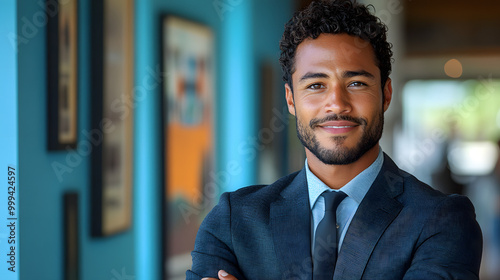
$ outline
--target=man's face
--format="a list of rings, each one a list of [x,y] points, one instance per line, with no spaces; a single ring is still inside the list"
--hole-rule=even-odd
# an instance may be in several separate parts
[[[298,137],[306,149],[325,164],[349,164],[354,162],[377,144],[382,134],[384,114],[388,107],[392,96],[392,91],[390,78],[382,88],[379,68],[376,64],[374,51],[370,44],[356,37],[345,34],[322,34],[316,39],[307,39],[298,46],[295,56],[295,71],[292,76],[293,90],[286,84],[286,96],[289,112],[296,116]]]

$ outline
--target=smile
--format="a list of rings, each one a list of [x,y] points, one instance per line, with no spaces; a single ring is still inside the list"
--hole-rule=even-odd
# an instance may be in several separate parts
[[[336,128],[334,129],[343,128],[347,128],[354,127],[356,126],[321,126],[324,128]]]
[[[321,129],[321,130],[329,134],[337,135],[344,134],[352,132],[356,129],[357,129],[358,125],[325,125],[317,127]]]

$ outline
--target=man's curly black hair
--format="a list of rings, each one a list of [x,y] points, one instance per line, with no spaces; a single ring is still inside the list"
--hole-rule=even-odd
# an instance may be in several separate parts
[[[387,42],[387,28],[385,24],[381,22],[379,18],[370,13],[368,7],[349,0],[319,0],[313,2],[305,9],[296,13],[285,26],[285,30],[280,43],[281,54],[280,61],[283,72],[283,80],[291,86],[292,90],[292,75],[295,71],[295,55],[298,45],[308,38],[316,39],[319,35],[324,33],[335,34],[346,34],[356,36],[370,43],[374,50],[376,58],[376,63],[380,70],[382,87],[383,88],[388,78],[391,71],[391,61],[392,57],[391,44]]]

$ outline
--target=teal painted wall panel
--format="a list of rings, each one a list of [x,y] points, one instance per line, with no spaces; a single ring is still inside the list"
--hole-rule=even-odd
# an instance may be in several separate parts
[[[254,21],[259,20],[254,18],[253,1],[240,1],[232,9],[227,11],[224,16],[224,24],[221,31],[222,71],[224,78],[222,82],[221,97],[222,117],[219,123],[221,130],[221,145],[223,149],[221,155],[222,160],[220,172],[228,175],[228,179],[223,186],[224,191],[231,191],[252,184],[256,183],[256,152],[253,148],[253,140],[257,129],[258,113],[256,109],[257,97],[255,84],[256,80],[255,70],[256,64],[253,43],[255,39],[253,35]]]
[[[156,46],[153,44],[158,34],[156,25],[160,22],[153,17],[154,11],[151,1],[136,1],[136,28],[135,71],[136,85],[142,89],[135,103],[135,135],[134,139],[135,159],[134,167],[135,172],[134,183],[135,187],[134,212],[136,223],[136,241],[135,245],[136,251],[135,259],[137,271],[137,279],[149,279],[153,280],[160,279],[161,271],[161,210],[160,180],[161,176],[160,139],[160,115],[159,111],[160,97],[159,93],[160,85],[154,83],[152,88],[144,84],[150,80],[150,69],[160,69],[159,60],[155,59]]]
[[[0,230],[0,256],[5,259],[0,264],[0,279],[7,280],[15,280],[19,279],[19,271],[20,267],[19,256],[19,248],[20,244],[19,231],[19,199],[18,148],[17,143],[18,139],[17,126],[18,121],[17,112],[17,50],[15,46],[15,36],[17,24],[16,11],[16,2],[13,0],[3,1],[3,5],[0,11],[0,51],[0,60],[3,64],[0,68],[0,132],[0,173],[3,179],[0,195],[0,202],[4,210],[0,212],[0,219],[5,225]],[[14,203],[12,208],[8,212],[8,206],[9,197],[14,197],[9,200]]]
[[[63,279],[62,197],[65,192],[71,190],[79,191],[80,197],[80,263],[81,279],[111,279],[125,272],[130,275],[135,275],[134,252],[134,233],[132,229],[116,236],[98,239],[91,238],[89,226],[90,216],[89,201],[90,157],[82,149],[51,152],[47,151],[46,134],[47,129],[46,108],[46,24],[43,20],[47,18],[43,6],[43,1],[20,0],[17,5],[18,35],[26,39],[19,47],[18,71],[19,75],[19,147],[20,191],[21,201],[20,216],[22,245],[20,255],[22,266],[21,279]],[[89,29],[90,17],[90,1],[79,0],[79,88],[79,141],[85,141],[84,131],[90,131],[89,124],[91,110],[89,86],[90,56],[89,43],[92,34]],[[68,167],[70,172],[57,175],[52,167],[52,163],[59,163]]]

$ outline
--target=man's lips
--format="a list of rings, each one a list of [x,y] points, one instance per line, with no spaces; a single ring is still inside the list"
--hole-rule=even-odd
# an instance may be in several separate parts
[[[354,127],[359,125],[360,124],[353,122],[349,121],[345,121],[341,120],[343,121],[329,121],[318,124],[317,126],[325,128],[335,127],[337,128],[350,127]]]
[[[359,126],[359,124],[354,122],[341,120],[342,121],[329,121],[318,124],[319,125],[316,126],[329,133],[336,134],[338,134],[347,133],[353,130],[357,127]]]

